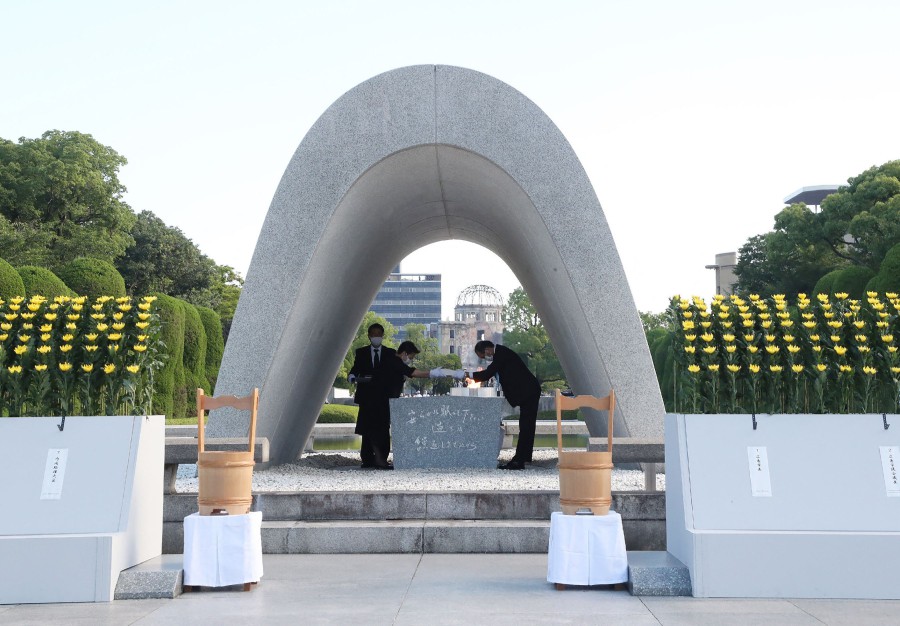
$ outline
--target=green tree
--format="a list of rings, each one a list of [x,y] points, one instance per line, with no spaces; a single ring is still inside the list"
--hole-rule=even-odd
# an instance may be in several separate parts
[[[369,344],[367,331],[369,326],[374,323],[379,323],[384,327],[385,331],[383,344],[391,347],[395,347],[393,339],[396,334],[396,330],[394,326],[388,322],[382,317],[369,310],[364,316],[358,328],[355,336],[348,351],[345,356],[335,380],[335,386],[342,388],[349,388],[350,386],[348,379],[350,369],[352,368],[355,356],[355,350]]]
[[[126,295],[126,287],[123,278],[111,263],[100,259],[85,257],[81,257],[73,260],[61,267],[57,273],[60,279],[73,291],[79,295],[86,295],[94,298],[105,295],[118,297]]]
[[[20,138],[18,143],[0,139],[0,247],[8,261],[15,265],[35,265],[57,270],[72,259],[86,255],[112,262],[122,254],[131,241],[130,231],[136,217],[122,198],[126,190],[118,178],[119,169],[128,162],[113,149],[98,142],[89,134],[54,130],[45,132],[39,139]]]
[[[76,295],[63,281],[52,272],[45,268],[33,266],[20,266],[17,270],[22,279],[27,295],[41,295],[51,299],[57,296],[72,296]]]
[[[131,234],[133,241],[125,250],[117,266],[132,294],[143,294],[157,291],[180,297],[211,288],[219,278],[217,266],[210,258],[200,252],[197,246],[177,228],[166,225],[163,221],[150,211],[143,211],[137,215]]]
[[[564,373],[541,320],[535,308],[522,287],[517,287],[510,295],[504,308],[505,329],[502,343],[518,354],[537,378],[543,389],[547,389],[566,385]]]
[[[667,329],[671,327],[671,323],[670,314],[666,311],[655,313],[648,311],[639,311],[639,314],[642,324],[645,333],[649,333],[655,329]]]

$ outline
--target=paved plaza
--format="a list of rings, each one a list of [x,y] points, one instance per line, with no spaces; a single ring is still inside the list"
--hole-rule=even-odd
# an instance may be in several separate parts
[[[102,603],[0,606],[0,624],[179,624],[220,624],[235,620],[245,624],[359,624],[371,625],[502,624],[709,625],[753,624],[778,625],[900,625],[900,601],[885,600],[717,599],[633,597],[626,592],[594,588],[570,588],[559,592],[546,581],[547,556],[542,554],[518,554],[452,555],[448,554],[390,555],[264,555],[265,574],[258,586],[249,592],[211,590],[185,594],[173,600],[137,600]]]

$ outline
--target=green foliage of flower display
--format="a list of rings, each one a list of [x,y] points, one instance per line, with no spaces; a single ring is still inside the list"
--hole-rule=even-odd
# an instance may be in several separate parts
[[[19,296],[0,301],[0,416],[40,416],[146,414],[153,412],[153,391],[156,377],[165,359],[159,339],[161,323],[152,296],[141,298],[102,296],[97,298],[57,296],[52,301],[41,295],[33,295],[29,299]]]
[[[15,297],[25,297],[25,287],[20,275],[9,263],[0,258],[0,298],[4,298],[9,299]]]
[[[818,294],[814,301],[800,293],[792,306],[781,294],[766,299],[752,294],[748,298],[715,296],[709,306],[700,298],[685,299],[675,296],[669,307],[676,325],[673,339],[675,367],[675,411],[693,413],[820,413],[897,412],[900,389],[900,298],[896,292],[865,294],[865,299],[853,299],[843,291],[832,295]]]

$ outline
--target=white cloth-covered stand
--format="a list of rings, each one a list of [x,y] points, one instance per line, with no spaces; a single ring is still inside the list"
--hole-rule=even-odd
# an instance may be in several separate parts
[[[262,512],[252,512],[244,515],[221,515],[201,516],[197,512],[184,519],[184,585],[216,587],[259,582],[263,574],[261,538]]]
[[[621,516],[612,510],[606,516],[580,515],[566,515],[560,512],[551,513],[547,581],[553,583],[575,585],[598,585],[622,583],[628,581],[628,565]]]

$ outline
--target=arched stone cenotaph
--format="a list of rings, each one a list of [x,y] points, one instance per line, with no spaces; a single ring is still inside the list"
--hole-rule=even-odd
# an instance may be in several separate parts
[[[570,384],[577,393],[606,394],[611,386],[617,393],[616,435],[662,438],[664,408],[640,321],[608,224],[587,176],[566,138],[540,108],[509,85],[479,72],[452,66],[420,65],[388,71],[356,86],[331,105],[310,129],[288,165],[266,216],[232,325],[215,393],[245,395],[254,386],[261,388],[258,435],[270,438],[272,463],[295,460],[317,420],[317,414],[364,313],[390,271],[410,252],[436,241],[459,238],[484,246],[503,258],[521,282],[542,317]],[[240,436],[247,431],[245,415],[216,411],[208,424],[209,436]],[[605,435],[603,419],[588,418],[592,434]],[[467,267],[481,282],[491,282],[477,267]]]

